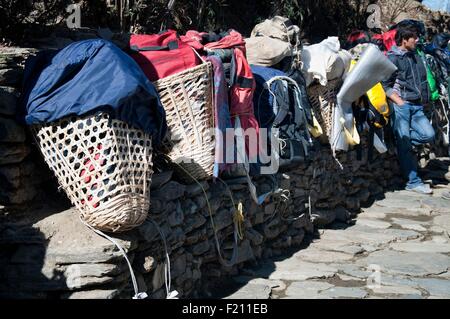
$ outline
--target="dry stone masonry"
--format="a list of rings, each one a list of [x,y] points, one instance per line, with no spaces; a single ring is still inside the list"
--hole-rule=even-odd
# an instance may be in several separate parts
[[[450,208],[447,202],[440,197],[448,190],[448,186],[435,184],[433,196],[416,194],[403,190],[386,193],[383,199],[376,201],[371,207],[363,208],[355,223],[346,224],[336,222],[330,227],[320,230],[306,248],[275,260],[267,260],[254,267],[247,268],[244,275],[232,278],[234,285],[232,289],[221,293],[220,297],[250,299],[325,299],[348,298],[383,299],[450,299],[450,235]],[[441,159],[442,168],[436,167],[434,171],[446,172],[449,161]]]
[[[39,161],[40,157],[32,153],[31,139],[23,125],[18,120],[17,114],[25,60],[34,50],[30,49],[14,48],[4,48],[0,47],[0,205],[17,206],[22,206],[30,202],[39,195],[40,185],[45,179],[45,172],[47,177],[50,176],[48,171],[42,169],[42,161]]]
[[[380,195],[397,180],[395,162],[392,157],[377,157],[369,166],[359,164],[345,165],[344,172],[339,169],[328,150],[324,148],[317,152],[312,165],[276,175],[278,186],[292,194],[286,203],[276,196],[260,207],[253,202],[247,190],[245,179],[227,181],[235,202],[242,202],[244,207],[245,227],[244,235],[238,246],[236,264],[232,267],[222,266],[218,260],[205,191],[210,205],[223,256],[231,260],[234,240],[233,205],[226,186],[220,182],[184,185],[172,180],[170,172],[155,176],[152,188],[150,219],[137,229],[120,237],[120,241],[132,261],[141,291],[146,291],[154,298],[166,298],[166,291],[164,285],[164,246],[155,222],[165,237],[171,261],[172,288],[178,291],[182,297],[198,297],[200,292],[208,292],[228,276],[239,274],[242,267],[257,260],[283,254],[288,248],[301,246],[306,235],[314,233],[314,226],[325,226],[337,220],[345,222],[374,196]],[[4,224],[1,239],[3,245],[11,241],[14,245],[2,261],[3,274],[0,289],[4,294],[16,296],[19,292],[41,297],[82,298],[87,297],[106,298],[118,296],[128,297],[132,295],[129,272],[124,260],[113,244],[97,235],[82,225],[75,209],[70,209],[50,215],[42,210],[30,221],[33,227]],[[257,183],[259,190],[270,189],[272,180],[262,177]],[[310,194],[313,208],[311,217],[307,205]],[[351,158],[357,155],[352,152],[343,157]]]

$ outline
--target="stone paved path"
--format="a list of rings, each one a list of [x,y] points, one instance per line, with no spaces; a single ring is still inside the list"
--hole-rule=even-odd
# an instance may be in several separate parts
[[[243,286],[227,298],[323,299],[340,298],[412,298],[416,299],[437,298],[450,299],[450,202],[439,198],[442,193],[449,190],[448,186],[437,187],[433,197],[425,196],[404,191],[399,191],[385,194],[385,199],[378,201],[358,215],[353,225],[336,224],[331,229],[319,230],[320,239],[314,240],[308,247],[278,261],[266,261],[257,268],[249,271],[251,277],[242,276],[233,279]]]

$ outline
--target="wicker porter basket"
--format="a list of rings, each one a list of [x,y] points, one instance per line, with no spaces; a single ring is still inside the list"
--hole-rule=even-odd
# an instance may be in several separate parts
[[[44,157],[51,170],[55,173],[59,183],[71,201],[81,213],[81,217],[87,224],[101,231],[114,232],[121,232],[129,230],[143,223],[147,216],[150,204],[150,186],[152,173],[152,141],[149,135],[140,130],[132,128],[124,122],[110,118],[105,112],[90,116],[66,118],[44,126],[36,126],[32,128]]]
[[[191,176],[197,180],[209,179],[213,175],[215,143],[214,130],[213,86],[211,62],[203,64],[157,81],[155,85],[166,113],[167,122],[169,130],[168,136],[163,143],[170,159],[175,164],[174,169],[182,180],[189,183],[193,182]]]
[[[308,88],[308,95],[314,112],[317,119],[323,130],[326,135],[327,141],[330,137],[333,123],[333,117],[335,109],[337,102],[337,95],[339,90],[342,83],[343,82],[339,79],[328,82],[327,86],[323,86],[319,84],[314,84]]]

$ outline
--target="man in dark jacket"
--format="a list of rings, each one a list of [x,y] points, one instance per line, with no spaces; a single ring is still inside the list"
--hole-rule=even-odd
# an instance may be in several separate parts
[[[424,114],[423,106],[428,104],[430,96],[426,67],[421,59],[416,52],[416,46],[418,38],[416,31],[410,28],[401,28],[397,31],[396,40],[397,46],[394,46],[388,53],[388,58],[397,66],[398,70],[388,80],[383,83],[387,95],[393,103],[392,123],[397,145],[399,159],[401,168],[408,181],[405,189],[424,194],[432,194],[431,188],[422,181],[418,174],[418,167],[417,160],[413,152],[413,145],[418,145],[433,142],[435,133],[429,121]]]

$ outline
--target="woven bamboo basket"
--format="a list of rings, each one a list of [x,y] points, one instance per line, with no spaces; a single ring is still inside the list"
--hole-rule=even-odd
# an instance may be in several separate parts
[[[339,90],[342,83],[341,79],[337,79],[328,82],[327,86],[323,86],[319,84],[314,84],[308,88],[308,95],[314,112],[317,119],[323,130],[326,135],[327,141],[331,137],[331,133],[333,122],[333,118],[335,109],[337,102],[337,95]]]
[[[91,116],[66,118],[44,126],[39,125],[31,127],[46,162],[55,174],[60,185],[70,200],[80,212],[82,220],[96,229],[108,232],[124,232],[142,224],[146,219],[150,204],[150,188],[152,172],[152,141],[150,136],[142,131],[131,127],[125,122],[113,119],[106,113],[99,113]]]
[[[174,170],[180,179],[190,184],[194,180],[202,180],[211,178],[213,174],[215,155],[214,123],[213,88],[212,70],[211,63],[205,63],[182,72],[162,79],[156,82],[155,86],[160,96],[161,102],[166,112],[166,117],[169,130],[168,136],[163,142],[164,148],[173,165]]]

